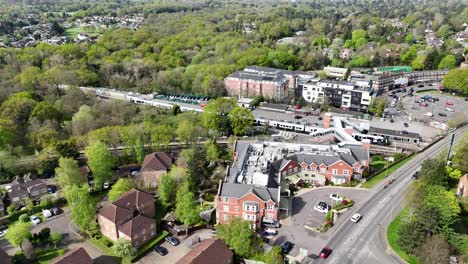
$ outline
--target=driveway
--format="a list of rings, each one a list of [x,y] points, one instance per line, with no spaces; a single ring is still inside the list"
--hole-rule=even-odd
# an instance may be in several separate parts
[[[294,197],[292,201],[292,220],[290,224],[283,224],[278,233],[278,236],[274,242],[275,245],[279,245],[287,240],[292,242],[294,246],[289,254],[295,256],[299,254],[300,248],[308,250],[309,255],[313,253],[318,253],[325,242],[336,230],[336,227],[347,222],[353,211],[354,206],[338,217],[333,227],[324,233],[317,233],[305,228],[304,225],[313,226],[319,226],[324,222],[325,214],[316,211],[312,208],[321,200],[332,206],[336,203],[329,198],[329,194],[336,193],[343,197],[347,197],[351,199],[358,205],[368,197],[369,191],[365,189],[334,187],[326,187],[312,190],[299,196]]]

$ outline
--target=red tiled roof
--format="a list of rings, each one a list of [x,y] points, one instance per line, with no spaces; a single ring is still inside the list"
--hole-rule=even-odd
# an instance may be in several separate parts
[[[154,171],[169,170],[171,166],[172,162],[172,160],[166,153],[162,152],[155,152],[145,156],[142,166],[141,171]]]
[[[56,258],[56,259],[52,260],[50,264],[93,264],[94,262],[85,250],[85,249],[81,247],[74,250],[72,250],[63,255]]]
[[[131,238],[133,234],[141,234],[142,230],[147,228],[153,224],[155,225],[156,224],[155,220],[148,217],[141,215],[139,215],[134,218],[119,226],[119,231],[125,234]],[[150,234],[148,234],[149,238]]]
[[[176,263],[179,264],[222,264],[227,263],[233,257],[233,253],[222,240],[218,239],[206,239],[201,242],[197,245],[187,254]]]
[[[128,219],[129,216],[133,216],[133,210],[132,210],[118,206],[114,204],[110,204],[100,209],[98,214],[99,214],[113,222],[119,222],[119,221],[124,219]]]
[[[121,207],[126,208],[133,211],[136,209],[140,208],[142,204],[144,204],[149,200],[153,201],[154,197],[152,194],[138,190],[139,189],[132,188],[132,189],[125,193],[117,200],[112,203],[115,205]]]

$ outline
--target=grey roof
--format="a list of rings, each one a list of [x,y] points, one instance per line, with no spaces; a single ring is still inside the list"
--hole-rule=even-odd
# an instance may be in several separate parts
[[[245,141],[236,141],[234,148],[234,151],[238,153],[236,159],[232,165],[229,169],[228,180],[226,181],[233,183],[236,181],[236,178],[238,174],[239,174],[243,167],[244,161],[247,155],[250,144],[251,143],[249,143]]]
[[[259,108],[262,109],[271,109],[275,110],[286,111],[288,107],[288,105],[282,104],[278,104],[262,103]]]
[[[381,128],[371,127],[369,133],[372,134],[376,134],[388,136],[393,136],[407,138],[412,138],[419,139],[422,137],[418,134],[420,133],[416,133],[405,131],[394,130]]]
[[[325,83],[334,84],[345,85],[354,86],[356,85],[355,82],[339,80],[340,81],[333,80],[324,79],[320,80],[320,82]]]
[[[266,202],[266,201],[271,200],[278,203],[278,188],[274,188],[260,187],[254,185],[248,184],[224,183],[222,183],[220,194],[221,197],[236,198],[240,198],[250,193],[254,194]]]

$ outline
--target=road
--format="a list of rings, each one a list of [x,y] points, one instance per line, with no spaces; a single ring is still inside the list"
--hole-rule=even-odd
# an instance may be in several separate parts
[[[421,165],[424,160],[430,158],[434,157],[448,146],[452,136],[448,136],[425,151],[417,156],[390,175],[396,179],[396,182],[391,185],[387,189],[383,189],[384,182],[376,186],[372,190],[368,200],[358,207],[353,209],[353,212],[360,212],[363,216],[362,220],[357,224],[347,221],[340,225],[324,246],[330,247],[333,251],[329,258],[325,260],[319,259],[315,260],[314,263],[346,264],[365,263],[378,263],[383,264],[406,263],[401,259],[389,248],[386,238],[386,231],[389,224],[404,206],[406,197],[407,188],[412,181],[411,176]],[[458,142],[468,130],[467,126],[455,131],[455,142]]]

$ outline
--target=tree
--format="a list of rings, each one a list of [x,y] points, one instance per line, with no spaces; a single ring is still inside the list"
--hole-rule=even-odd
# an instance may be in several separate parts
[[[63,188],[70,185],[75,185],[80,186],[88,180],[83,177],[80,171],[77,161],[71,158],[60,157],[59,162],[59,166],[55,170],[56,178],[55,178],[59,186]]]
[[[369,59],[365,56],[357,56],[353,58],[348,64],[349,67],[365,67],[369,66]]]
[[[28,240],[27,238],[23,240],[21,244],[21,247],[26,258],[26,259],[31,260],[34,258],[34,249],[32,244],[29,239]]]
[[[85,154],[88,160],[88,165],[93,174],[95,182],[95,187],[98,189],[102,188],[103,183],[111,180],[112,174],[112,169],[114,165],[114,161],[108,149],[107,145],[99,141],[97,141],[89,145],[85,150]]]
[[[234,99],[220,98],[211,101],[205,106],[204,111],[202,115],[202,119],[204,127],[224,133],[228,132],[230,129],[229,122],[229,118],[228,116],[232,109],[234,109],[236,106]]]
[[[388,103],[386,98],[382,97],[374,97],[373,99],[372,97],[369,107],[369,111],[377,116],[382,116],[386,107]]]
[[[450,54],[450,55],[445,56],[440,62],[438,66],[438,69],[452,69],[456,67],[456,60],[455,56]]]
[[[367,36],[366,38],[367,33],[366,31],[362,29],[357,29],[359,30],[354,30],[352,33],[352,41],[355,48],[358,48],[366,44],[367,44]]]
[[[23,250],[21,245],[24,239],[32,237],[31,236],[31,234],[26,224],[24,223],[18,223],[14,225],[9,227],[7,234],[5,236],[8,241],[11,244],[16,247],[20,247],[21,250]]]
[[[130,240],[124,238],[120,238],[116,241],[115,241],[112,247],[113,252],[118,256],[123,257],[129,257],[134,255],[135,253],[135,249],[134,249]]]
[[[425,183],[429,185],[433,185],[448,186],[448,180],[449,176],[447,171],[445,167],[446,167],[445,161],[440,159],[426,159],[423,163],[421,169],[420,175],[420,180]]]
[[[179,124],[177,128],[176,133],[181,141],[186,143],[187,144],[193,141],[196,136],[196,132],[195,134],[196,129],[192,122],[186,119],[183,119]]]
[[[96,117],[89,106],[85,105],[84,105],[79,108],[79,111],[74,114],[72,118],[72,128],[73,134],[78,136],[83,135],[91,131],[95,128],[96,123],[95,121]]]
[[[30,215],[34,207],[34,205],[31,199],[30,198],[26,198],[24,202],[25,202],[25,206],[24,206],[26,210]]]
[[[176,204],[175,215],[180,222],[187,226],[191,226],[197,223],[201,220],[199,214],[199,209],[195,200],[194,194],[190,190],[190,186],[188,182],[184,182],[179,189],[176,196]]]
[[[297,99],[297,103],[295,103],[301,107],[304,107],[306,104],[306,102],[303,96],[301,96]]]
[[[244,220],[240,218],[233,218],[228,223],[221,225],[217,225],[216,228],[218,235],[233,251],[241,257],[248,258],[252,256],[259,251],[259,246],[262,242],[253,229],[251,229],[251,222]]]
[[[450,256],[450,246],[447,242],[442,236],[438,235],[432,235],[434,236],[427,237],[424,241],[420,246],[416,252],[421,263],[426,264],[441,263],[445,263],[449,260]]]
[[[282,264],[284,263],[284,259],[282,254],[281,247],[277,246],[274,246],[269,252],[265,253],[264,252],[263,261],[266,264]]]
[[[221,151],[216,142],[217,141],[212,140],[208,140],[205,144],[206,157],[207,161],[212,162],[218,161],[220,159],[221,155]]]
[[[23,87],[24,87],[30,91],[33,91],[38,88],[41,71],[40,68],[33,66],[29,66],[24,68],[19,76],[20,77],[20,81]]]
[[[175,104],[174,104],[172,108],[172,115],[176,116],[177,115],[182,112],[179,105]]]
[[[16,131],[25,131],[31,113],[36,104],[36,100],[32,99],[32,95],[26,92],[19,92],[8,97],[8,99],[1,105],[0,110],[0,119],[10,120],[14,125]]]
[[[50,241],[54,246],[56,248],[58,243],[63,239],[63,235],[60,233],[56,232],[52,232],[50,235]]]
[[[166,173],[162,175],[161,174],[160,181],[158,186],[158,190],[159,198],[166,208],[173,206],[176,199],[177,187],[177,182],[176,180],[171,173]]]
[[[468,159],[466,158],[468,155],[468,134],[465,134],[460,142],[455,146],[454,150],[454,154],[452,158],[453,164],[454,167],[458,169],[463,173],[467,173],[468,171]]]
[[[252,126],[254,122],[254,118],[250,110],[247,109],[242,107],[236,107],[229,113],[228,118],[229,116],[230,125],[235,135],[239,136],[241,135],[245,135],[248,129]]]
[[[86,230],[89,226],[91,222],[95,220],[96,208],[95,200],[90,196],[87,186],[80,187],[73,185],[69,186],[64,190],[66,199],[70,207],[72,220],[80,229],[82,231]]]
[[[46,120],[55,119],[59,116],[59,114],[55,108],[50,103],[43,101],[36,104],[31,113],[31,117],[33,117],[37,119],[42,122]]]
[[[133,184],[130,178],[120,178],[111,188],[111,189],[108,194],[108,197],[110,201],[114,201],[118,199],[122,194],[128,191],[133,188]]]
[[[412,68],[415,70],[421,70],[425,69],[426,63],[427,55],[421,54],[422,55],[418,55],[411,63]]]
[[[456,68],[449,71],[443,78],[442,84],[444,88],[456,90],[466,95],[468,95],[468,69],[466,69]]]

